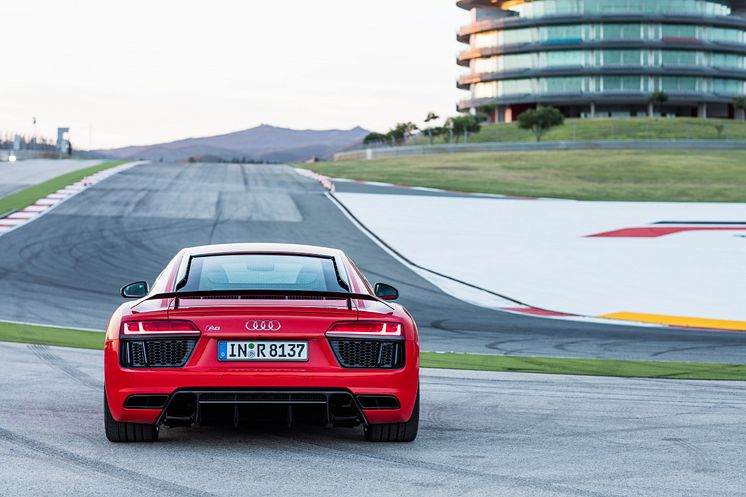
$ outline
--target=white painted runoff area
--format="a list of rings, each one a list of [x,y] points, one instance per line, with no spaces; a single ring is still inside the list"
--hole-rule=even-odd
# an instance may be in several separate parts
[[[627,228],[646,227],[658,221],[746,222],[746,204],[621,202],[593,202],[562,200],[522,200],[351,193],[335,193],[336,197],[365,225],[394,249],[417,264],[540,308],[588,316],[627,312],[746,321],[746,231],[695,231],[654,238],[587,238],[593,234]],[[447,291],[474,303],[480,300],[472,295],[459,295],[459,285],[452,285]],[[442,285],[442,280],[433,279],[433,284]]]
[[[55,177],[85,168],[94,166],[102,162],[101,160],[62,160],[34,159],[14,162],[0,162],[0,197],[6,196],[29,186],[45,182]]]

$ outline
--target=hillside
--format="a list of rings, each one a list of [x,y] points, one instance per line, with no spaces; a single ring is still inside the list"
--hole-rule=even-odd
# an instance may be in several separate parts
[[[185,161],[191,159],[199,161],[220,160],[238,160],[280,162],[304,161],[312,157],[326,158],[337,152],[359,144],[368,131],[359,127],[348,130],[296,130],[266,125],[261,125],[254,128],[211,137],[191,138],[165,143],[140,146],[134,146],[96,151],[111,158],[174,161]]]

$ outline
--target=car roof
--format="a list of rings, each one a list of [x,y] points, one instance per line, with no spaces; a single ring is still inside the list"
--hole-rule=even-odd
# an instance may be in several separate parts
[[[230,243],[228,244],[215,244],[184,248],[181,254],[189,257],[222,254],[249,253],[272,253],[309,255],[331,257],[345,257],[344,252],[338,249],[308,245],[280,243]]]

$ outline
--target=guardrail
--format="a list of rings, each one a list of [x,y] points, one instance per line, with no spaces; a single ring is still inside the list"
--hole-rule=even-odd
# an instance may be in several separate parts
[[[746,150],[746,140],[608,140],[606,141],[560,141],[534,142],[501,142],[462,144],[448,144],[371,148],[339,152],[334,155],[334,161],[349,160],[367,160],[390,157],[471,152],[547,151],[576,150],[631,150],[635,149],[648,150],[682,149],[691,150],[703,149],[708,150]]]

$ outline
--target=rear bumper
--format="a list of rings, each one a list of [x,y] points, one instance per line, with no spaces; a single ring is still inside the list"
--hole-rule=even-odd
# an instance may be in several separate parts
[[[167,398],[161,405],[162,409],[156,424],[160,423],[183,425],[200,424],[203,420],[203,412],[213,406],[227,406],[236,409],[243,406],[260,405],[282,406],[291,417],[293,410],[303,406],[313,405],[321,408],[323,424],[353,426],[359,423],[369,424],[365,411],[383,410],[386,405],[388,410],[395,410],[400,408],[398,399],[393,396],[354,395],[347,390],[319,390],[315,389],[293,390],[228,390],[224,389],[206,390],[180,389]],[[162,396],[139,396],[127,398],[125,405],[129,407],[133,398],[139,400],[146,399],[163,400]]]
[[[251,403],[249,394],[270,393],[290,394],[331,393],[349,395],[360,411],[363,422],[372,424],[407,421],[411,417],[419,385],[419,373],[418,352],[415,347],[408,347],[405,368],[395,370],[366,370],[307,364],[280,364],[253,366],[242,364],[189,364],[182,368],[137,369],[122,368],[119,359],[119,340],[114,340],[106,343],[105,354],[105,382],[107,399],[112,416],[118,421],[154,424],[164,421],[166,408],[129,408],[124,406],[127,399],[134,395],[167,395],[166,407],[177,393],[220,393],[226,395],[239,395],[232,402],[242,404]],[[370,408],[370,399],[363,398],[362,405],[358,398],[362,395],[395,397],[399,408]],[[301,398],[282,401],[278,396],[278,400],[292,404]]]

